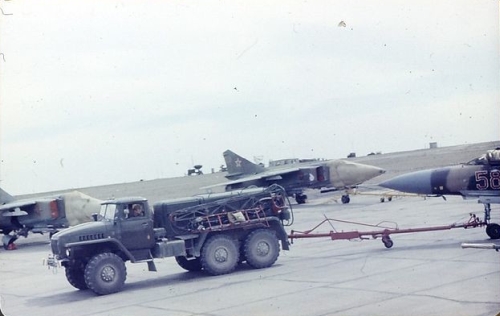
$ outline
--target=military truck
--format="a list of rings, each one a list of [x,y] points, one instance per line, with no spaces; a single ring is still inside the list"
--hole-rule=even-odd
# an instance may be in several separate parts
[[[156,271],[154,258],[174,257],[179,265],[190,272],[203,270],[212,275],[230,274],[240,262],[244,262],[256,269],[269,267],[274,264],[279,255],[280,249],[289,250],[288,237],[284,227],[293,221],[293,214],[284,188],[274,185],[266,189],[255,189],[237,193],[224,193],[157,202],[152,209],[145,198],[133,197],[114,199],[102,202],[100,212],[94,215],[94,221],[71,227],[52,236],[51,241],[52,254],[48,259],[48,265],[52,267],[63,265],[68,282],[77,289],[89,289],[99,295],[109,294],[122,290],[126,277],[126,262],[137,263],[146,262],[150,271]]]

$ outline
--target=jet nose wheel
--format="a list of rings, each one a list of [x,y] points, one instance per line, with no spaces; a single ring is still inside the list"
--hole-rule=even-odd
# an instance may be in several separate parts
[[[344,204],[348,204],[350,202],[350,198],[349,195],[343,195],[341,198],[341,202]]]
[[[500,239],[500,225],[495,223],[491,224],[488,224],[486,228],[486,234],[492,239]]]
[[[303,194],[297,194],[295,195],[295,199],[297,203],[298,204],[302,204],[306,203],[307,197],[307,195]]]

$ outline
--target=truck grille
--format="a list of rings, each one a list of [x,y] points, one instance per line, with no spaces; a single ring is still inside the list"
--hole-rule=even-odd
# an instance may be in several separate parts
[[[51,239],[51,249],[53,254],[57,254],[59,253],[58,244],[58,240],[54,239]]]
[[[102,233],[97,233],[99,234],[95,234],[83,235],[79,236],[79,241],[84,241],[93,240],[102,239],[104,238],[104,234]]]

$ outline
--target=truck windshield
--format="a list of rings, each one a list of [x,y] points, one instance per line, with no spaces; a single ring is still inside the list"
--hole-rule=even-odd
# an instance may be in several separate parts
[[[110,220],[114,220],[116,208],[116,204],[102,204],[101,207],[99,215],[101,220],[103,219]]]

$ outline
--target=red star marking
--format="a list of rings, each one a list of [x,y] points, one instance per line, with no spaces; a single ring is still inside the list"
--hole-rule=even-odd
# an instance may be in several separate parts
[[[236,161],[235,159],[235,164],[237,168],[241,168],[241,164],[242,162],[238,157]]]

